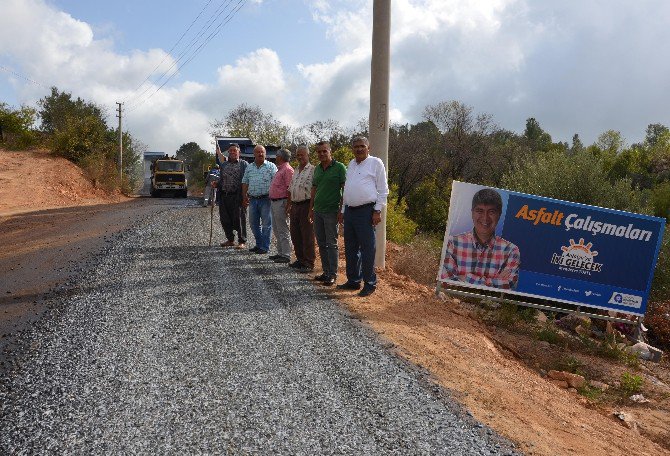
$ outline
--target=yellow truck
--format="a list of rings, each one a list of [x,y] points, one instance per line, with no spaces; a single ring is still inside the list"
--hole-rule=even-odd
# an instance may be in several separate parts
[[[186,176],[187,167],[183,160],[176,159],[175,157],[167,157],[156,159],[151,166],[151,186],[150,193],[152,197],[157,197],[166,194],[171,194],[177,197],[187,198],[188,184]]]

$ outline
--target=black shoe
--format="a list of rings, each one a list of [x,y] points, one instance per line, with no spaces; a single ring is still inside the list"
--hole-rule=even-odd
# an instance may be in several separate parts
[[[335,284],[336,280],[336,278],[331,276],[323,280],[322,283],[325,286],[331,286]]]
[[[290,263],[290,259],[286,257],[280,256],[278,258],[274,259],[274,262],[277,263],[284,263],[282,264]]]
[[[358,294],[358,296],[362,297],[366,297],[370,295],[375,292],[376,288],[377,287],[371,286],[366,284],[363,288]]]
[[[267,254],[267,251],[260,248],[257,248],[254,253],[259,254]]]
[[[329,278],[329,276],[325,274],[321,274],[321,275],[316,276],[313,278],[314,280],[323,282],[325,280]]]
[[[302,266],[296,270],[298,271],[296,272],[303,273],[309,273],[313,272],[314,268],[312,267],[306,266]]]
[[[302,263],[299,261],[297,260],[289,264],[289,267],[299,269],[303,267]]]
[[[360,283],[352,282],[348,281],[344,283],[336,286],[338,287],[335,288],[342,290],[359,290],[361,287]]]
[[[270,261],[271,260],[275,260],[282,257],[281,255],[276,255],[278,254],[269,256]]]
[[[250,252],[255,253],[260,249],[256,246],[254,247],[249,249]]]

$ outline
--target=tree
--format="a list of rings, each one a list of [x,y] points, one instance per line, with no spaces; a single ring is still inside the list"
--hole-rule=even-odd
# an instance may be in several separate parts
[[[447,220],[451,190],[451,181],[442,182],[437,176],[431,176],[425,180],[407,196],[407,214],[413,221],[417,223],[419,230],[423,232],[443,232],[445,228]]]
[[[601,159],[586,151],[575,155],[563,153],[547,152],[541,153],[529,160],[517,163],[514,168],[504,175],[502,181],[502,186],[509,189],[532,194],[587,204],[637,212],[648,212],[642,201],[642,193],[632,189],[631,180],[623,179],[611,182],[602,164]]]
[[[13,108],[4,103],[0,102],[0,143],[5,143],[7,146],[17,148],[25,148],[35,145],[37,139],[37,135],[33,128],[36,120],[36,113],[35,109],[25,106],[18,109]]]
[[[645,144],[651,147],[653,147],[661,136],[670,132],[670,130],[665,126],[659,123],[654,124],[649,124],[646,129]]]
[[[208,165],[212,165],[214,161],[213,155],[204,150],[195,142],[187,142],[189,143],[182,144],[176,152],[176,157],[183,160],[188,164],[190,169],[189,174],[189,181],[197,186],[204,185],[205,179],[203,171],[206,171]]]
[[[41,121],[41,127],[43,131],[50,134],[66,127],[69,119],[91,117],[101,124],[106,125],[105,119],[106,117],[104,110],[95,104],[87,102],[80,98],[73,100],[71,93],[61,92],[55,87],[51,87],[51,95],[45,97],[38,101],[40,108],[39,114]]]
[[[534,151],[548,151],[552,144],[552,137],[542,129],[539,123],[536,119],[531,117],[526,120],[526,125],[524,133],[525,138],[529,141],[530,148]]]
[[[480,164],[485,162],[488,151],[486,138],[496,128],[489,114],[473,115],[473,108],[457,101],[449,101],[427,106],[424,110],[423,116],[425,120],[431,121],[443,134],[444,155],[448,163],[449,176],[454,179],[476,180],[479,175]]]
[[[578,154],[583,152],[584,148],[584,146],[577,133],[576,132],[573,136],[572,141],[572,145],[569,151],[573,154]]]
[[[394,126],[389,131],[389,178],[397,187],[395,194],[397,199],[396,203],[400,204],[409,193],[428,176],[445,167],[446,163],[441,159],[440,154],[443,149],[443,137],[433,122],[427,121],[412,125]]]
[[[289,145],[291,131],[290,127],[275,119],[272,114],[267,114],[258,106],[250,106],[245,103],[239,105],[229,112],[223,120],[216,120],[210,124],[211,132],[212,135],[220,135],[236,137],[248,137],[257,144],[270,145]]]

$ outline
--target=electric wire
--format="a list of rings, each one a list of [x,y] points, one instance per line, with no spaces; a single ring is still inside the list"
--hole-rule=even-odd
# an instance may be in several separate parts
[[[131,106],[125,111],[128,113],[133,111],[150,99],[158,92],[185,66],[192,61],[207,44],[220,32],[223,27],[229,23],[240,9],[245,5],[247,0],[239,0],[233,8],[221,21],[216,27],[200,44],[190,55],[187,60],[177,66],[174,72],[172,72],[168,78],[146,98],[140,100],[141,96],[136,99],[135,103],[131,102]],[[177,65],[179,60],[176,60],[167,71],[168,71]],[[223,13],[222,10],[215,18],[216,21]]]

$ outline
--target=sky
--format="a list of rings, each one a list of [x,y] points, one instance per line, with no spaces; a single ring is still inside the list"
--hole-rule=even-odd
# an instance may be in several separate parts
[[[206,150],[214,150],[209,125],[242,103],[256,105],[289,125],[298,126],[318,120],[336,119],[345,126],[354,126],[369,111],[372,0],[115,0],[0,0],[0,103],[34,105],[54,86],[107,108],[109,125],[116,125],[116,102],[124,102],[124,128],[151,150],[171,152],[193,140]],[[670,41],[670,2],[662,0],[561,0],[392,0],[390,120],[401,123],[419,123],[425,106],[454,99],[472,107],[475,113],[489,113],[499,127],[522,133],[527,118],[534,116],[555,141],[570,141],[577,132],[584,144],[592,144],[606,130],[620,131],[628,144],[641,141],[648,123],[670,124],[670,60],[663,51]]]

